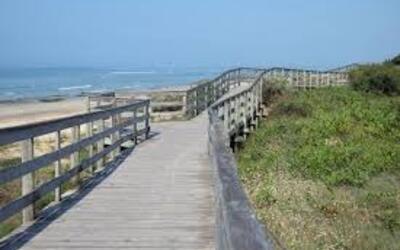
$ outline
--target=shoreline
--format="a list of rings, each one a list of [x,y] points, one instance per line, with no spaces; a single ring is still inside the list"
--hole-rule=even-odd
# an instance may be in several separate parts
[[[62,96],[60,95],[52,95],[44,97],[32,98],[23,98],[11,100],[0,100],[0,129],[23,125],[35,122],[40,122],[85,113],[87,112],[87,97],[91,94],[95,94],[96,92],[83,92],[75,96],[69,95]],[[155,93],[164,92],[167,94],[170,93],[185,91],[197,84],[208,80],[205,79],[183,85],[178,85],[166,86],[158,88],[154,88],[138,90],[130,89],[118,89],[108,92],[114,92],[116,96],[137,95],[150,95]],[[100,93],[106,93],[104,92],[97,92]]]
[[[4,98],[0,98],[0,104],[26,103],[39,102],[55,102],[69,99],[74,98],[86,97],[90,95],[104,93],[108,92],[123,93],[127,92],[132,93],[160,92],[177,91],[182,91],[205,81],[207,81],[210,79],[203,79],[183,84],[178,84],[162,86],[158,87],[142,88],[127,88],[107,89],[95,91],[81,91],[80,93],[70,94],[52,94],[40,96],[32,96],[11,98],[9,99]]]

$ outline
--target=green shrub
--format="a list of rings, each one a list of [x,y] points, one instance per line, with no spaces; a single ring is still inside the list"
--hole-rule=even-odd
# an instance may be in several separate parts
[[[283,94],[272,107],[272,111],[245,143],[243,148],[238,154],[239,174],[258,216],[278,239],[289,249],[399,249],[400,227],[400,96],[391,97],[357,91],[347,87],[332,87]]]
[[[350,78],[352,86],[354,89],[366,92],[382,93],[388,95],[400,95],[400,69],[393,65],[387,64],[374,64],[372,65],[367,65],[361,66],[354,70],[350,72]]]
[[[294,92],[278,101],[269,118],[257,131],[257,136],[252,137],[246,144],[241,156],[250,170],[262,172],[257,166],[261,165],[271,167],[281,155],[285,155],[286,166],[291,170],[311,179],[318,179],[329,185],[346,185],[361,186],[368,181],[370,177],[382,172],[392,169],[400,168],[400,143],[400,99],[372,94],[362,93],[346,88],[326,88],[308,91]]]
[[[393,64],[396,65],[400,65],[400,54],[398,55],[389,61]]]
[[[282,102],[277,105],[274,110],[274,113],[281,115],[287,116],[306,117],[310,116],[312,112],[312,109],[310,105],[304,102],[288,101],[286,102]]]
[[[263,88],[263,92],[262,92],[264,104],[268,106],[269,105],[274,102],[275,98],[279,96],[288,91],[287,82],[287,81],[280,79],[275,79],[272,81],[268,81],[264,84]]]

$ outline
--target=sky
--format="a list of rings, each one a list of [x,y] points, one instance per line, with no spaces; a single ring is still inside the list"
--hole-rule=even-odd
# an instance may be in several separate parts
[[[380,61],[400,53],[400,0],[219,0],[21,0],[0,0],[0,67],[148,67],[161,66],[194,67],[271,66],[283,66],[317,68],[324,69],[357,62],[369,62]]]

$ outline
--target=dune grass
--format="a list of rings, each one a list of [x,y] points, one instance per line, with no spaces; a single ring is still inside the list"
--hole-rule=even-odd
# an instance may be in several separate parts
[[[240,176],[259,217],[289,249],[400,249],[400,97],[392,97],[358,92],[349,88],[339,87],[286,93],[275,102],[271,113],[245,144],[238,156]]]

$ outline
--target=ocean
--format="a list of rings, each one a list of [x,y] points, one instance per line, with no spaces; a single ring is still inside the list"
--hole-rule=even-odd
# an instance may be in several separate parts
[[[20,69],[0,69],[0,70],[0,101],[8,101],[30,99],[38,99],[46,97],[57,96],[67,97],[74,96],[89,92],[97,92],[119,90],[145,90],[171,86],[175,86],[186,85],[199,80],[214,78],[222,69],[186,68],[157,68],[113,69],[66,68],[42,68]]]

